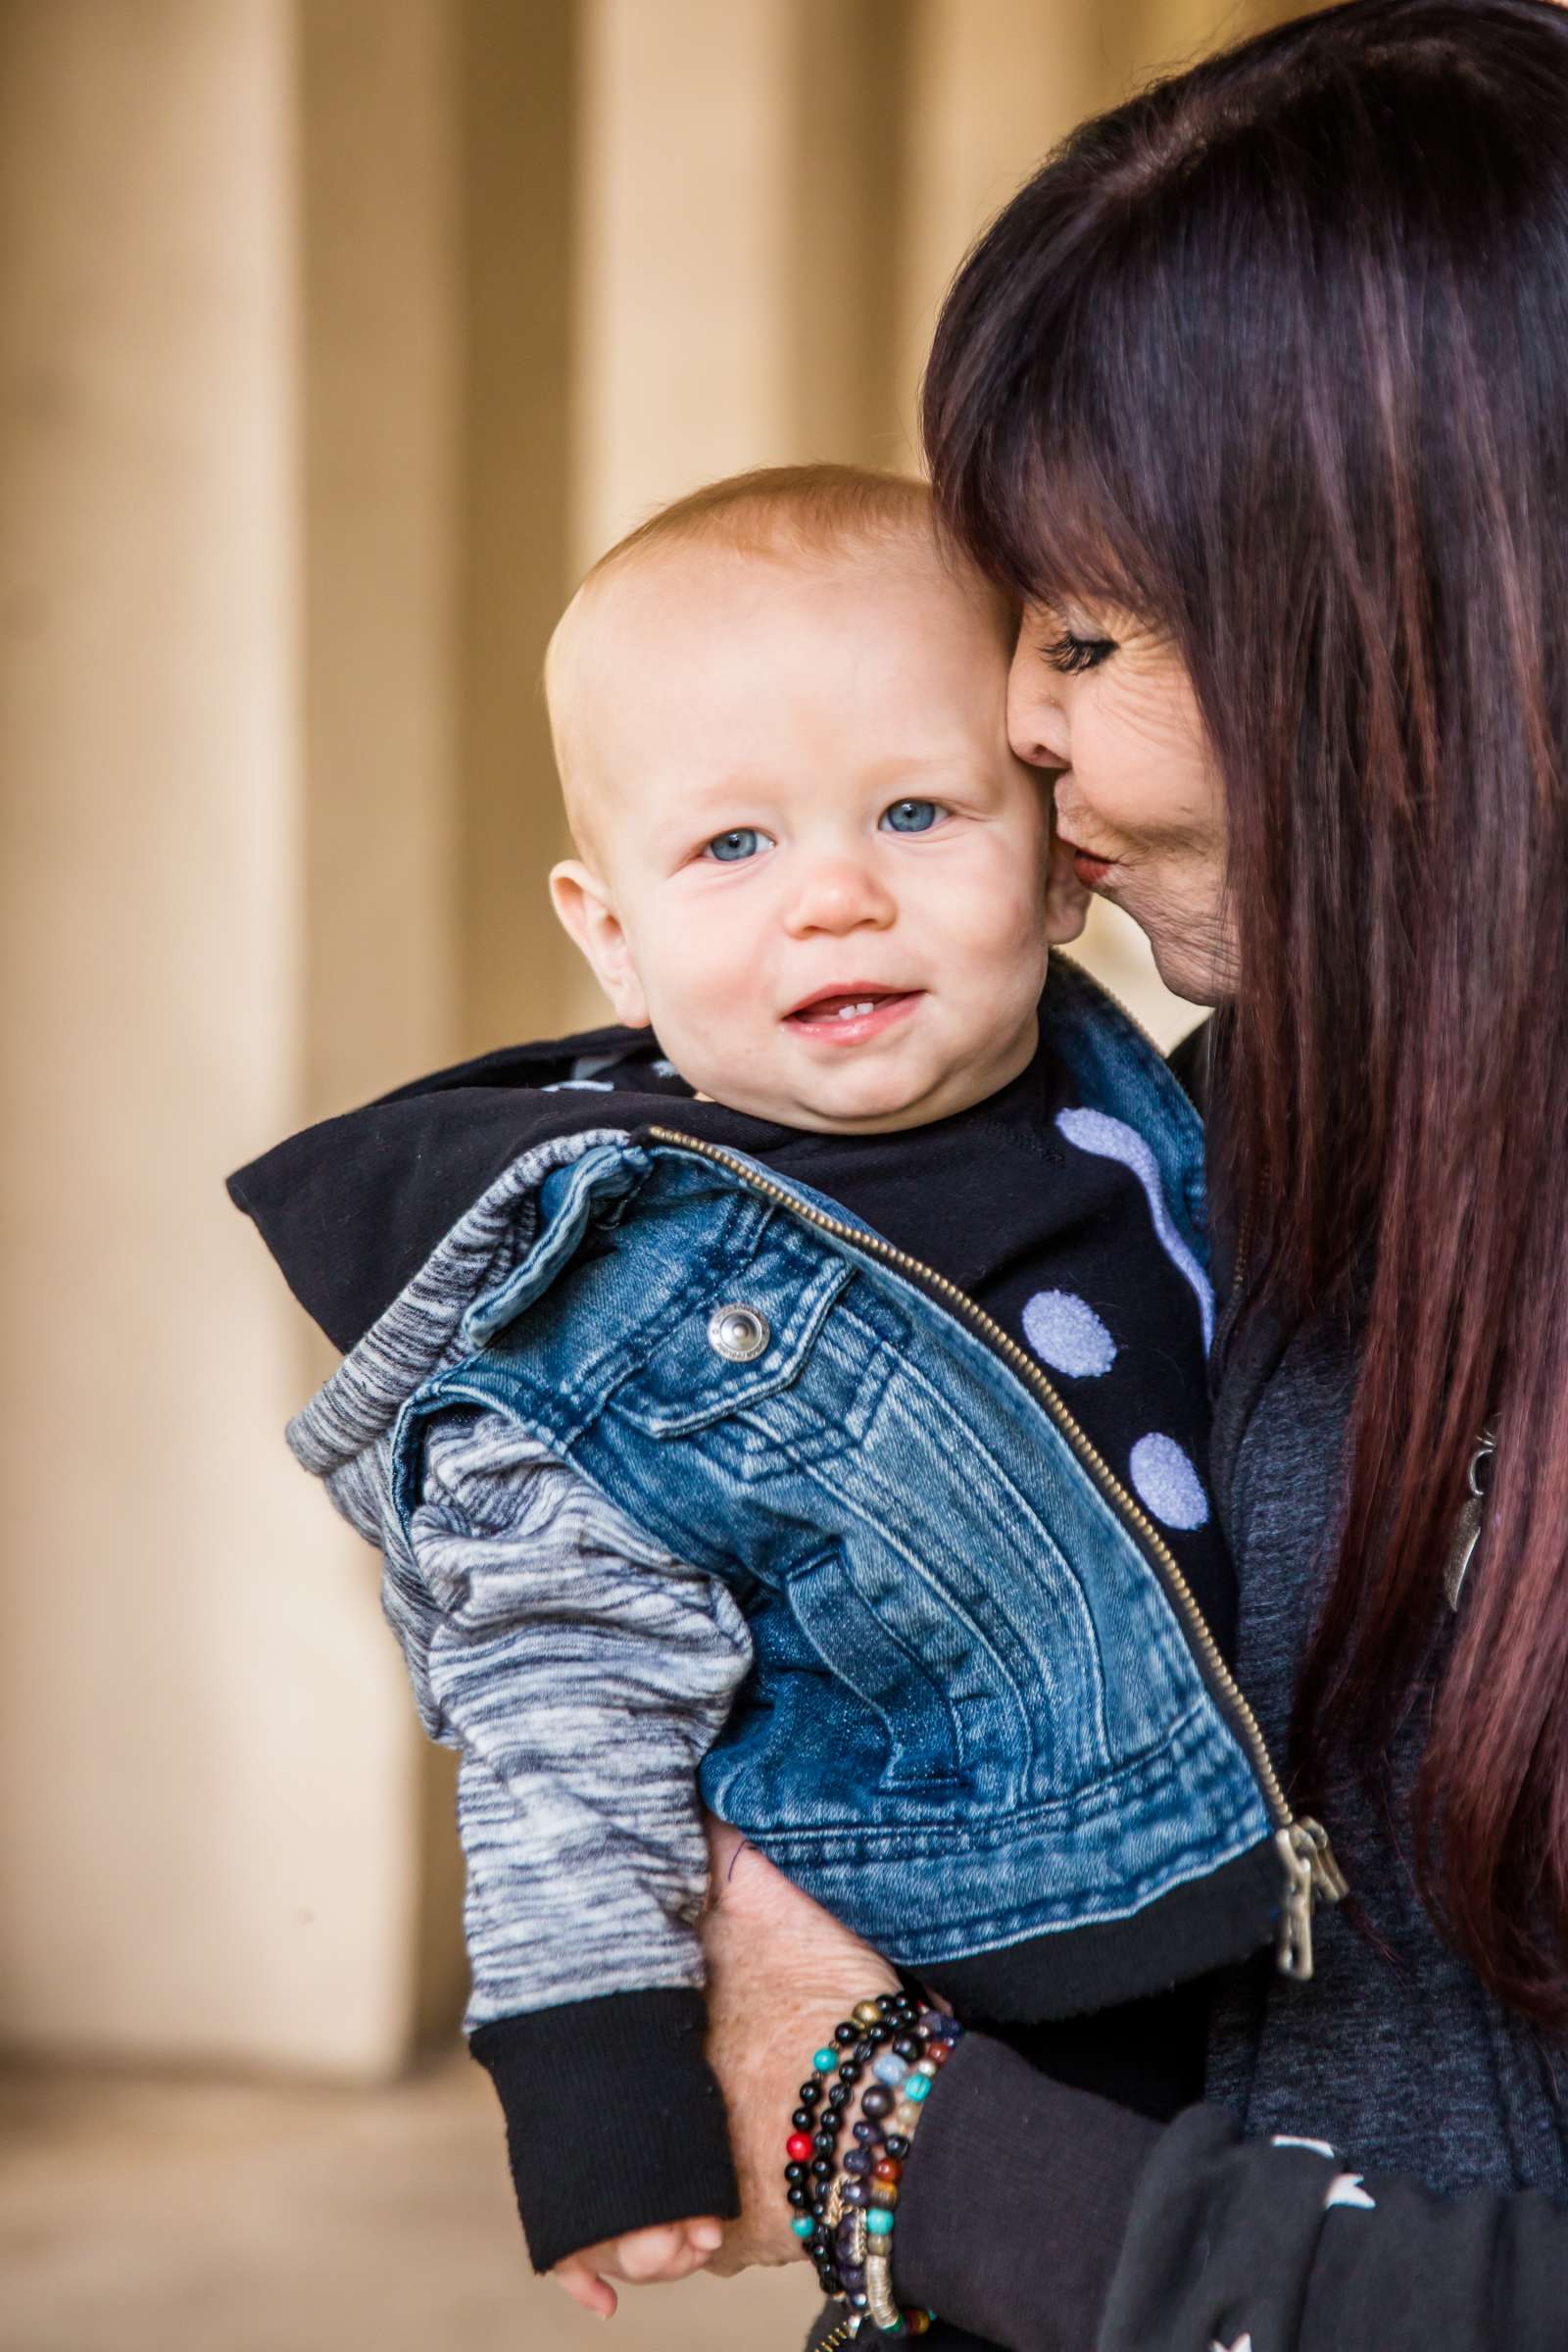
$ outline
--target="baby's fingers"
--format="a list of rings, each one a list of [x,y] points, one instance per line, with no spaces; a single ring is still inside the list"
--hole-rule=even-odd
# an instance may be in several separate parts
[[[711,2221],[695,2221],[649,2229],[626,2235],[614,2243],[612,2270],[631,2283],[683,2279],[705,2264],[722,2236],[720,2226]]]
[[[617,2297],[613,2288],[591,2268],[588,2259],[581,2253],[565,2258],[555,2266],[550,2275],[579,2306],[593,2315],[607,2319],[613,2316],[617,2307]]]

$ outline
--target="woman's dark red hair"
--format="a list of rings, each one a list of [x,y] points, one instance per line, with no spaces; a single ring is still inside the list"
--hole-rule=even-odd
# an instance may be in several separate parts
[[[926,381],[925,432],[941,508],[991,574],[1024,599],[1105,598],[1168,629],[1191,672],[1224,783],[1241,984],[1221,1022],[1226,1104],[1219,1212],[1251,1232],[1246,1311],[1347,1317],[1362,1336],[1335,1553],[1298,1696],[1298,1763],[1310,1782],[1341,1754],[1372,1781],[1412,1707],[1430,1708],[1419,1808],[1424,1879],[1454,1938],[1504,2001],[1564,2033],[1568,2013],[1568,16],[1543,0],[1362,0],[1268,32],[1084,126],[1014,200],[969,258],[946,305]],[[1498,1431],[1484,1537],[1448,1645],[1442,1567],[1479,1431]]]

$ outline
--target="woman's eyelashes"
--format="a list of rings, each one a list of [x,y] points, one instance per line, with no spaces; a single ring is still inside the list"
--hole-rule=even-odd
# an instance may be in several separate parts
[[[736,828],[711,838],[705,846],[701,856],[710,860],[720,862],[741,862],[756,857],[762,849],[776,846],[771,837],[758,828]]]
[[[1099,666],[1116,650],[1115,641],[1108,638],[1078,634],[1064,629],[1059,635],[1041,646],[1040,651],[1045,661],[1060,673],[1073,674]]]

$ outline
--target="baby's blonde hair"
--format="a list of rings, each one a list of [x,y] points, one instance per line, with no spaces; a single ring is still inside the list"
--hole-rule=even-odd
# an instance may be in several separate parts
[[[572,832],[586,855],[581,766],[574,738],[574,659],[580,650],[583,620],[599,588],[646,556],[670,547],[704,545],[742,555],[808,562],[860,550],[874,552],[901,538],[911,540],[997,605],[1000,627],[1008,627],[1003,603],[945,536],[927,482],[916,476],[833,463],[757,468],[701,487],[653,514],[592,564],[552,636],[545,662],[545,688],[558,767]]]

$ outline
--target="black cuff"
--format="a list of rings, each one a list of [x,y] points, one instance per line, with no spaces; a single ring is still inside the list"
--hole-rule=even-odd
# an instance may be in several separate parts
[[[1140,2176],[1160,2139],[1161,2127],[1090,2093],[1058,2085],[999,2042],[968,2034],[935,2084],[906,2159],[894,2242],[895,2289],[899,2302],[929,2307],[942,2319],[1016,2352],[1078,2352],[1096,2342]]]
[[[740,2209],[722,2094],[705,2057],[706,2002],[699,1989],[659,1989],[617,1993],[501,2020],[482,2027],[469,2039],[470,2052],[492,2078],[504,2111],[512,2175],[533,2267],[544,2273],[569,2252],[630,2230],[702,2216],[733,2219]]]

